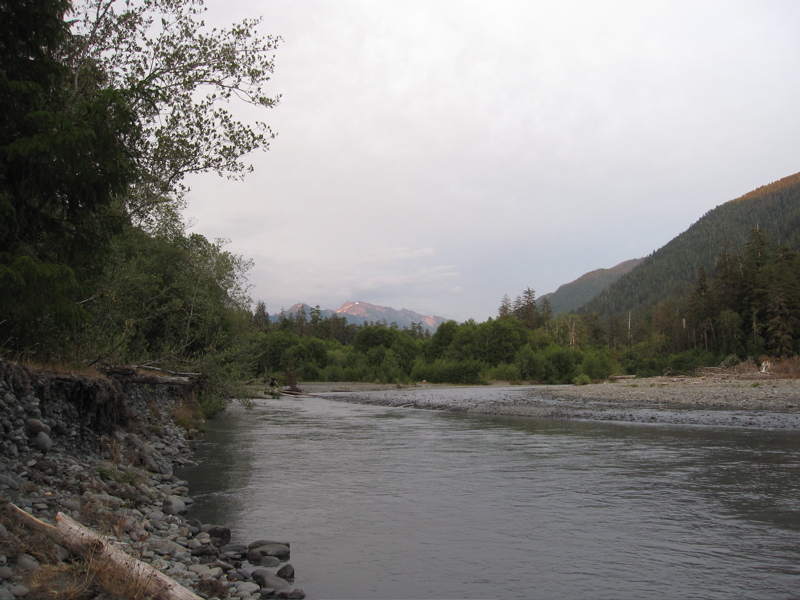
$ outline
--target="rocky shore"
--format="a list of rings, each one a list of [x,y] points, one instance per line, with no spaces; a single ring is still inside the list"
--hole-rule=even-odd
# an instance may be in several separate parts
[[[347,384],[303,384],[304,392],[341,401],[380,405],[496,415],[575,419],[616,422],[655,423],[788,430],[800,430],[800,380],[749,373],[730,377],[660,377],[645,379],[628,379],[582,386],[513,386],[505,384],[477,387],[464,387],[422,384],[414,386],[367,386]]]
[[[289,563],[290,543],[268,540],[235,543],[227,526],[204,524],[190,517],[191,498],[187,484],[172,473],[176,468],[192,464],[192,453],[186,431],[172,420],[173,412],[190,399],[191,390],[163,385],[134,385],[110,378],[35,372],[11,362],[0,362],[0,600],[26,599],[144,598],[142,591],[127,586],[125,576],[109,581],[108,573],[94,572],[91,558],[73,556],[64,548],[25,526],[7,503],[11,503],[45,523],[54,524],[59,511],[108,538],[114,546],[160,571],[202,598],[304,598],[302,590],[293,587],[294,571]]]

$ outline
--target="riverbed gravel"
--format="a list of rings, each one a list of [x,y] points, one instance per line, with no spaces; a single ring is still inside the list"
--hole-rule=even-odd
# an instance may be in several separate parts
[[[342,401],[390,406],[498,415],[589,420],[615,422],[654,423],[767,429],[800,430],[800,380],[778,378],[767,375],[748,374],[734,377],[661,377],[645,379],[626,379],[580,386],[539,386],[498,384],[475,387],[422,384],[411,386],[393,386],[313,383],[301,386],[305,393]]]

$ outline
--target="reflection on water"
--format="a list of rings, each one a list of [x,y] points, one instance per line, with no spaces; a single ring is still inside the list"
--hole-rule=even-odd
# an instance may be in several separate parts
[[[796,433],[680,427],[615,425],[566,421],[474,416],[346,404],[315,398],[265,401],[252,411],[235,408],[218,419],[197,452],[202,464],[181,474],[189,480],[196,501],[193,517],[230,526],[238,542],[267,538],[291,540],[297,583],[312,598],[637,598],[646,597],[741,598],[786,598],[800,590],[800,436]]]

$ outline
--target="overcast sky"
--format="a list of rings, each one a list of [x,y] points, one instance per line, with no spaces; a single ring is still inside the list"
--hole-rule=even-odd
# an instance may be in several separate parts
[[[800,1],[557,1],[206,0],[210,23],[263,15],[262,33],[282,36],[271,93],[283,95],[279,106],[260,115],[278,134],[269,151],[252,156],[255,171],[242,183],[210,175],[192,178],[187,215],[195,223],[192,230],[213,238],[231,238],[230,251],[254,259],[252,296],[274,313],[299,301],[334,309],[346,301],[362,301],[460,320],[494,317],[503,295],[515,296],[530,286],[541,296],[589,271],[646,255],[664,245],[715,206],[800,169]]]

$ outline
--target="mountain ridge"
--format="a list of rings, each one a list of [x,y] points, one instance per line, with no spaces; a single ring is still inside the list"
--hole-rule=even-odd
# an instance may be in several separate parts
[[[579,312],[596,313],[601,316],[619,315],[652,307],[664,300],[685,295],[695,280],[699,268],[704,268],[709,274],[713,273],[716,260],[727,243],[732,252],[741,252],[753,228],[763,228],[772,243],[783,243],[794,249],[800,248],[800,172],[759,187],[739,197],[725,202],[710,210],[678,236],[646,257],[632,270],[618,279],[581,307]]]
[[[637,258],[624,261],[610,268],[600,268],[586,273],[571,282],[563,284],[554,292],[542,295],[538,300],[539,304],[545,299],[549,301],[553,314],[574,312],[598,295],[621,277],[639,265],[643,259]]]
[[[374,323],[384,322],[387,324],[396,323],[400,329],[410,327],[412,323],[421,325],[432,333],[436,331],[439,325],[450,320],[446,318],[434,315],[426,315],[407,309],[396,309],[360,301],[347,301],[337,309],[325,309],[320,311],[324,318],[329,318],[333,315],[345,317],[350,324],[362,325],[367,322]],[[281,312],[293,315],[303,310],[307,318],[310,318],[311,305],[300,302]],[[278,319],[280,315],[273,315],[272,320]]]

